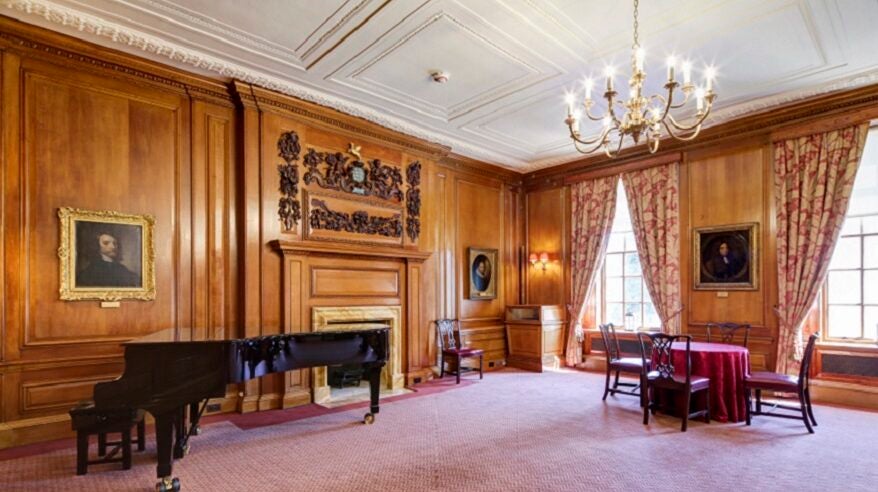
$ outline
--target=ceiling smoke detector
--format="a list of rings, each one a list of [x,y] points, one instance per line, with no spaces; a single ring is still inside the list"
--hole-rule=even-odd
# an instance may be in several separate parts
[[[441,71],[435,71],[431,73],[431,75],[433,81],[440,84],[445,83],[449,80],[451,74]]]

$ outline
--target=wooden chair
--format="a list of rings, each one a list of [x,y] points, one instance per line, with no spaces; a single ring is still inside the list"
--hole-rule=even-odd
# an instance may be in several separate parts
[[[450,319],[440,319],[435,321],[439,337],[440,359],[440,378],[444,378],[445,371],[446,356],[456,359],[456,371],[447,371],[456,375],[456,381],[459,385],[461,373],[465,370],[462,365],[462,358],[478,357],[479,361],[479,371],[480,379],[483,379],[483,350],[474,348],[464,347],[459,341],[459,321]]]
[[[644,393],[646,373],[643,359],[639,357],[623,357],[613,323],[608,323],[599,327],[606,354],[606,374],[605,389],[602,400],[606,400],[608,394],[622,394],[640,397],[641,406],[645,405],[645,397]],[[622,382],[618,381],[621,373],[637,375],[639,383]],[[614,384],[610,386],[611,373],[615,373]],[[618,387],[631,388],[629,392]],[[648,358],[645,363],[650,363]]]
[[[747,403],[746,424],[751,426],[751,415],[760,415],[801,420],[803,421],[809,433],[814,433],[813,426],[817,426],[812,409],[809,387],[810,377],[809,372],[814,349],[818,335],[813,333],[809,338],[801,364],[798,377],[771,372],[755,372],[745,377],[744,387]],[[761,394],[762,390],[790,393],[796,394],[799,406],[782,405],[775,403],[772,408],[801,412],[797,415],[783,413],[763,412]],[[754,411],[751,403],[753,390],[756,394],[756,406]]]
[[[132,444],[136,444],[139,451],[143,451],[145,447],[145,434],[144,411],[125,408],[111,411],[105,410],[97,411],[92,402],[85,402],[70,410],[72,428],[77,432],[77,455],[76,474],[84,476],[87,472],[88,465],[105,463],[122,462],[122,468],[126,470],[131,468],[132,456]],[[89,460],[88,454],[89,446],[89,435],[98,434],[98,460]],[[120,441],[107,441],[107,433],[120,433]],[[136,440],[131,439],[131,427],[136,427],[137,436]],[[108,444],[114,447],[107,453]],[[115,457],[121,450],[121,457]]]
[[[710,423],[710,409],[709,378],[691,375],[691,336],[685,335],[679,335],[673,336],[660,333],[638,333],[641,349],[641,356],[644,367],[650,368],[646,376],[646,403],[644,407],[643,424],[647,425],[649,421],[649,412],[655,413],[657,406],[655,391],[657,389],[684,394],[684,405],[682,409],[682,424],[681,431],[686,432],[689,418],[703,416],[706,423]],[[684,376],[676,375],[673,363],[672,346],[676,341],[685,341],[686,345]],[[694,412],[690,412],[692,394],[703,393],[704,409]],[[650,362],[648,362],[646,344],[651,344]]]
[[[717,342],[724,344],[735,345],[735,337],[738,332],[743,331],[744,334],[743,347],[748,348],[749,337],[751,329],[750,324],[740,324],[725,322],[727,323],[707,323],[707,343]]]

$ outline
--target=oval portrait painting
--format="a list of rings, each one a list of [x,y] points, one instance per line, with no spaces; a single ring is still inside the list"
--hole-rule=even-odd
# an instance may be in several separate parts
[[[471,265],[473,284],[476,290],[482,292],[487,291],[491,283],[492,267],[490,259],[485,254],[477,254]]]

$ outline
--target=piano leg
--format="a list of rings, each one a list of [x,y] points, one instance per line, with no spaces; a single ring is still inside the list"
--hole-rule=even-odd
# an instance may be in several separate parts
[[[172,456],[175,439],[174,438],[174,423],[177,418],[176,411],[155,415],[155,427],[157,454],[157,476],[159,480],[156,485],[156,492],[175,492],[180,490],[180,481],[176,478],[172,477]]]
[[[176,424],[175,426],[176,436],[173,454],[173,459],[182,459],[188,452],[188,440],[186,420],[186,407],[182,405],[176,412]]]
[[[200,435],[200,429],[199,422],[201,414],[201,411],[199,411],[199,406],[198,402],[193,402],[195,403],[190,403],[189,408],[190,428],[189,435]],[[207,401],[205,401],[206,406]]]
[[[379,411],[380,378],[381,374],[382,366],[371,366],[366,368],[366,371],[369,382],[370,390],[370,413],[367,413],[364,417],[364,423],[371,424],[375,421],[375,416]]]

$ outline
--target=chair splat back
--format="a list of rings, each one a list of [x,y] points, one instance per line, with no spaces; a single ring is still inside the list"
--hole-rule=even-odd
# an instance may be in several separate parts
[[[614,326],[611,322],[607,324],[599,325],[599,328],[604,346],[607,359],[608,362],[614,360],[621,359],[621,353],[620,346],[616,335]]]
[[[748,348],[749,335],[752,327],[749,324],[728,323],[707,323],[707,342],[715,342],[715,333],[719,335],[719,343],[732,345],[735,344],[735,337],[739,331],[743,331],[744,335],[744,340],[742,346]]]
[[[651,361],[651,371],[657,372],[661,379],[673,379],[675,368],[673,361],[672,348],[674,343],[678,341],[685,341],[686,345],[685,370],[687,384],[691,377],[691,353],[690,348],[691,336],[685,335],[668,335],[661,333],[639,333],[638,336],[640,340],[642,358],[645,364],[647,360],[647,351],[646,344],[650,342],[651,346],[649,361]]]
[[[455,332],[457,331],[457,320],[449,319],[438,319],[436,322],[438,334],[439,336],[440,350],[451,349],[457,348],[457,344]]]

